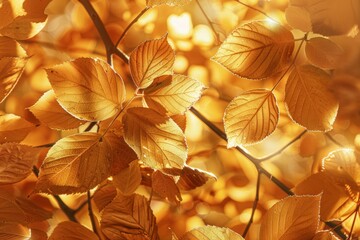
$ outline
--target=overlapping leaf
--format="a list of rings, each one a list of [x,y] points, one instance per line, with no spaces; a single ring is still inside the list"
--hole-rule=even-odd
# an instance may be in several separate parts
[[[26,14],[23,8],[23,4],[24,0],[3,0],[1,1],[0,10],[1,21],[0,24],[0,29],[8,25],[12,22],[13,22],[16,17],[21,16]]]
[[[276,99],[272,92],[264,89],[256,89],[245,92],[233,99],[225,110],[224,119],[224,124],[228,142],[228,147],[234,147],[238,145],[243,145],[256,143],[262,140],[271,134],[276,128],[279,116],[279,111],[276,103]]]
[[[184,134],[172,119],[162,115],[152,109],[139,107],[128,109],[123,119],[124,127],[124,139],[137,154],[139,159],[149,166],[156,169],[169,168],[177,168],[181,169],[184,165],[187,155],[187,147]]]
[[[125,99],[125,88],[122,79],[108,64],[101,60],[89,58],[81,58],[68,62],[53,67],[46,70],[51,84],[56,95],[58,101],[62,107],[74,116],[80,119],[91,121],[100,121],[111,117],[116,114]]]
[[[184,233],[186,234],[179,239],[181,240],[244,240],[244,238],[239,234],[228,228],[224,228],[213,226],[206,226],[202,227],[196,228],[186,233]]]
[[[157,231],[156,219],[150,207],[147,199],[140,195],[134,194],[129,197],[118,195],[109,205],[104,208],[101,221],[101,228],[104,235],[110,239],[117,240],[129,239],[130,240],[158,240],[159,238]]]
[[[93,232],[82,225],[81,224],[69,221],[65,221],[58,224],[54,230],[49,238],[49,240],[70,239],[82,239],[93,240],[97,240],[99,239],[97,235]]]
[[[25,51],[17,41],[8,37],[0,36],[0,58],[5,57],[27,57],[27,55]],[[1,13],[0,15],[1,17]]]
[[[92,198],[95,204],[99,211],[100,212],[115,198],[117,194],[117,190],[114,185],[110,182],[107,182],[106,184],[99,186],[93,195],[93,198]]]
[[[302,239],[312,239],[317,231],[319,220],[320,203],[321,195],[309,196],[291,196],[284,199],[275,204],[266,214],[262,220],[260,231],[260,239],[266,240],[287,239],[298,239],[300,235]]]
[[[288,79],[285,89],[285,102],[290,115],[294,121],[310,130],[325,131],[331,130],[337,114],[338,106],[337,100],[328,88],[328,83],[331,79],[327,73],[320,69],[310,65],[303,65],[305,66],[296,67],[292,70]]]
[[[31,123],[20,117],[13,114],[5,114],[0,116],[0,143],[13,142],[19,142],[23,140],[28,134],[29,132],[35,128],[35,125]]]
[[[160,171],[155,171],[152,175],[152,186],[153,190],[163,198],[166,199],[172,203],[179,205],[182,199],[180,192],[176,184],[175,185],[175,181],[174,177],[165,174]]]
[[[152,83],[155,78],[168,74],[172,74],[172,69],[175,59],[175,55],[173,50],[167,41],[167,35],[166,35],[159,39],[151,40],[145,42],[141,44],[131,53],[130,58],[130,68],[132,77],[135,84],[139,88],[146,88]]]
[[[11,193],[3,191],[0,194],[0,218],[3,224],[4,223],[19,223],[25,225],[27,224],[26,217],[26,216],[23,210],[18,206],[14,200],[13,196],[11,196]]]
[[[3,223],[1,224],[0,225],[0,239],[4,240],[13,239],[11,240],[26,239],[31,239],[31,234],[30,229],[27,228],[20,224],[14,223]]]
[[[126,168],[121,171],[116,175],[113,176],[113,183],[117,188],[123,195],[129,195],[133,194],[140,184],[141,182],[141,174],[140,167],[137,161],[134,161],[129,164],[129,167]]]
[[[277,23],[266,21],[258,21],[246,24],[235,29],[227,38],[220,47],[217,52],[212,58],[215,61],[219,63],[235,74],[245,78],[254,79],[261,79],[273,76],[282,71],[288,65],[294,46],[294,42],[292,33]]]
[[[146,0],[146,2],[147,6],[151,7],[159,5],[163,5],[165,4],[171,6],[180,6],[185,5],[191,2],[191,0]]]
[[[184,114],[192,105],[195,102],[200,98],[204,85],[200,82],[183,75],[170,75],[162,76],[154,80],[153,84],[144,90],[144,98],[146,102],[150,108],[155,109],[161,112],[165,111],[171,115],[178,114]]]

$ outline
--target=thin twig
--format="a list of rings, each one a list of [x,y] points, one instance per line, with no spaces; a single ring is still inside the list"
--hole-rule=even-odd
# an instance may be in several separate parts
[[[212,30],[216,38],[216,40],[217,44],[221,43],[219,35],[220,34],[216,31],[212,21],[210,19],[205,11],[198,0],[196,0],[196,2],[200,9],[206,19]]]
[[[262,14],[271,20],[275,22],[280,24],[277,20],[273,18],[269,15],[263,11],[254,7],[244,3],[239,0],[235,0],[235,1],[244,6],[254,11],[258,12]]]
[[[259,199],[260,181],[261,177],[261,173],[262,172],[258,171],[257,181],[256,185],[256,189],[255,198],[253,203],[252,212],[250,218],[246,227],[242,235],[245,240],[245,238],[249,230],[251,225],[252,225],[255,212],[256,211]]]
[[[97,226],[96,224],[94,215],[91,202],[91,195],[90,191],[87,191],[87,201],[89,217],[90,219],[93,231],[97,236],[98,234]]]
[[[357,216],[358,210],[359,212],[359,207],[360,205],[358,204],[357,204],[354,217],[351,227],[348,238],[350,240],[352,236],[353,231],[355,224]]]

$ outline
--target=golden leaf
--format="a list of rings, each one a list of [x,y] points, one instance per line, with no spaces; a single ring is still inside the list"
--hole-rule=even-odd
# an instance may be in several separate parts
[[[285,87],[285,102],[290,115],[294,121],[310,130],[323,131],[327,131],[331,130],[337,114],[338,106],[337,100],[327,87],[330,77],[327,73],[320,69],[310,65],[304,65],[299,67],[295,67],[291,72]]]
[[[191,0],[146,0],[146,5],[149,7],[151,7],[159,5],[163,5],[165,4],[171,6],[180,6],[185,5],[191,2]]]
[[[256,143],[262,140],[271,134],[276,128],[279,116],[279,110],[276,103],[276,98],[272,92],[264,89],[256,89],[247,91],[235,98],[230,102],[225,111],[224,118],[224,126],[228,141],[228,148],[237,146],[238,145],[244,145]]]
[[[101,134],[96,133],[79,133],[63,138],[56,143],[49,151],[40,169],[39,177],[35,189],[36,192],[42,192],[54,194],[68,194],[88,191],[97,185],[108,177],[109,177],[111,164],[114,156],[110,149],[108,141],[104,138],[100,141]]]
[[[4,58],[0,58],[0,103],[2,103],[8,95],[9,95],[16,85],[21,76],[28,58],[8,57],[2,57]]]
[[[21,16],[25,14],[25,12],[23,8],[23,4],[24,0],[3,0],[1,1],[0,10],[0,14],[1,18],[0,25],[0,29],[8,25],[12,22],[13,22],[16,17]]]
[[[319,67],[326,69],[333,69],[338,67],[342,60],[344,53],[343,49],[335,43],[329,39],[321,37],[312,38],[306,42],[305,49],[306,55],[310,63]]]
[[[182,190],[191,190],[196,188],[202,186],[210,179],[216,180],[216,176],[209,172],[201,170],[202,169],[193,168],[189,166],[185,166],[182,170],[179,180],[176,185]]]
[[[130,196],[126,196],[119,195],[108,205],[104,208],[101,221],[101,227],[102,231],[107,238],[114,240],[122,240],[126,239],[133,240],[158,240],[159,238],[157,231],[157,226],[155,217],[150,207],[147,199],[140,195],[134,194]]]
[[[139,163],[136,161],[134,161],[130,163],[128,167],[119,172],[118,174],[113,176],[113,183],[116,187],[124,196],[133,194],[140,184],[142,179],[141,174]]]
[[[114,116],[125,100],[125,88],[121,77],[106,63],[100,59],[84,58],[80,58],[73,61],[64,63],[53,67],[46,70],[51,84],[56,95],[58,101],[63,108],[71,114],[80,119],[91,121],[100,121]]]
[[[135,84],[138,88],[146,88],[152,83],[154,79],[160,76],[168,74],[172,74],[172,68],[174,63],[175,57],[174,51],[169,44],[167,40],[167,35],[164,35],[162,38],[153,40],[146,41],[138,46],[130,55],[130,68],[132,77]]]
[[[29,229],[20,224],[14,223],[1,223],[0,226],[0,239],[3,240],[7,240],[11,239],[12,240],[16,240],[31,239],[31,234]]]
[[[37,159],[38,150],[32,148],[28,146],[23,145],[16,143],[5,143],[0,146],[0,185],[6,184],[10,184],[18,182],[24,179],[32,173],[33,166]]]
[[[213,226],[206,226],[202,227],[196,228],[186,233],[179,239],[182,240],[244,240],[244,238],[239,234],[228,228],[224,228]]]
[[[179,205],[182,199],[180,192],[175,182],[175,179],[171,176],[165,174],[160,171],[155,171],[152,175],[152,187],[153,191],[160,195],[160,197],[166,199],[172,203]]]
[[[154,110],[146,108],[137,107],[128,109],[123,119],[124,127],[124,139],[137,154],[139,159],[149,166],[156,169],[169,168],[182,168],[187,158],[187,147],[185,137],[183,132],[171,118],[162,115]]]
[[[185,132],[186,128],[187,120],[186,114],[180,115],[182,114],[179,114],[171,116],[171,120],[172,118],[176,124],[180,127],[183,132]]]
[[[285,10],[285,14],[287,22],[290,26],[296,29],[298,29],[304,32],[310,32],[312,31],[312,27],[310,15],[306,9],[302,7],[299,7],[291,5]]]
[[[81,224],[69,221],[65,221],[58,224],[54,230],[49,238],[49,240],[55,240],[76,239],[97,240],[99,239],[97,235],[93,232],[82,225]]]
[[[49,90],[43,94],[43,95],[34,105],[29,108],[32,113],[43,123],[49,127],[55,129],[66,130],[76,128],[85,123],[85,122],[78,119],[74,117],[64,110],[57,101],[53,90]]]
[[[0,58],[5,57],[27,57],[27,55],[25,51],[17,41],[8,37],[0,36]]]
[[[4,191],[3,190],[0,194],[0,218],[2,223],[19,223],[23,225],[27,225],[26,217],[25,213],[23,211],[16,203],[11,193]]]
[[[284,70],[288,64],[294,47],[294,40],[291,32],[275,22],[263,21],[257,21],[246,24],[235,29],[222,44],[212,59],[222,65],[230,71],[238,76],[250,79],[261,79],[273,76]]]
[[[5,114],[0,116],[0,143],[13,142],[19,142],[23,140],[28,134],[29,132],[35,128],[35,126],[31,123],[20,117],[13,114]]]
[[[299,235],[303,239],[312,239],[316,233],[319,223],[319,216],[321,195],[310,196],[309,194],[305,196],[293,196],[287,197],[278,202],[272,207],[268,211],[262,220],[260,230],[260,239],[264,240],[277,239],[299,239]]]
[[[99,188],[97,188],[93,196],[93,200],[95,204],[99,211],[100,212],[116,197],[117,193],[117,191],[114,185],[109,181],[103,185],[100,185]]]
[[[314,240],[339,240],[339,238],[338,238],[330,231],[320,231],[315,234],[315,236],[311,239]]]
[[[26,216],[26,219],[28,223],[44,221],[51,218],[53,214],[52,213],[52,212],[45,209],[37,205],[32,201],[30,199],[19,197],[18,196],[15,200],[16,204],[22,209]]]
[[[183,114],[200,98],[204,85],[200,82],[183,75],[176,75],[170,75],[162,76],[154,80],[153,84],[144,90],[144,98],[149,107],[156,110],[160,112],[164,108],[171,115],[179,114]]]

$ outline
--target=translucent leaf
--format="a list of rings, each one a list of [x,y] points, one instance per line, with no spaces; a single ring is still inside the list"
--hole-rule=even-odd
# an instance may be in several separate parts
[[[305,49],[306,55],[310,63],[319,67],[326,69],[332,69],[337,68],[343,59],[344,52],[342,48],[335,43],[328,39],[320,37],[312,38],[306,42]]]
[[[114,240],[122,240],[126,239],[133,240],[158,240],[159,238],[157,231],[156,219],[150,207],[147,199],[140,195],[134,194],[131,196],[126,196],[118,195],[103,211],[101,222],[101,227],[102,231],[107,238]]]
[[[173,177],[165,174],[160,171],[155,171],[152,175],[152,185],[153,191],[160,195],[160,197],[166,199],[172,203],[179,205],[182,199],[180,192],[177,186]]]
[[[159,5],[163,5],[165,4],[171,6],[180,6],[185,5],[191,2],[191,0],[146,0],[146,2],[147,6],[151,7]]]
[[[276,23],[268,21],[257,21],[246,24],[235,29],[222,44],[215,55],[211,58],[222,65],[230,71],[241,77],[252,79],[261,79],[273,76],[284,70],[289,63],[294,47],[294,40],[291,32],[280,25]]]
[[[51,218],[53,214],[52,213],[52,212],[45,209],[37,205],[32,201],[30,199],[19,197],[18,196],[15,200],[16,204],[22,209],[26,216],[26,219],[28,223],[44,221]]]
[[[110,182],[107,183],[99,187],[95,192],[93,196],[93,200],[95,204],[99,211],[100,212],[116,197],[117,193],[117,191],[114,185]]]
[[[338,238],[330,231],[320,231],[315,234],[315,236],[311,239],[314,240],[339,240],[339,238]]]
[[[2,57],[4,58],[0,58],[0,103],[2,103],[11,92],[13,90],[21,76],[28,58],[8,57]]]
[[[200,82],[183,75],[168,75],[166,76],[162,76],[154,80],[153,84],[148,87],[144,92],[144,97],[146,102],[150,108],[157,110],[161,112],[163,109],[171,115],[178,114],[183,114],[200,98],[204,85]]]
[[[162,115],[154,110],[146,108],[137,107],[128,109],[123,119],[124,127],[124,136],[125,140],[129,145],[137,154],[139,159],[149,166],[156,169],[169,168],[182,168],[187,158],[187,147],[185,137],[182,131],[172,119]]]
[[[262,220],[260,230],[260,239],[268,240],[273,239],[283,239],[292,240],[299,239],[299,235],[303,239],[311,239],[315,234],[317,230],[320,218],[319,217],[321,195],[310,196],[309,194],[304,196],[290,196],[280,201],[270,208]]]
[[[100,139],[101,135],[97,133],[79,133],[63,138],[56,143],[49,151],[41,167],[38,181],[36,185],[36,191],[54,194],[69,194],[73,193],[84,192],[94,187],[107,178],[110,174],[110,169],[113,158],[113,156],[108,143],[104,137],[101,142]]]
[[[134,161],[130,163],[129,167],[126,168],[116,175],[113,176],[113,183],[117,188],[123,195],[129,195],[133,194],[140,184],[141,182],[141,174],[140,167],[137,161]]]
[[[29,229],[20,224],[14,223],[1,223],[0,226],[0,240],[18,240],[31,239],[31,234]]]
[[[153,40],[146,41],[138,46],[130,55],[130,68],[132,77],[135,84],[138,88],[146,88],[152,83],[154,79],[160,76],[168,74],[172,74],[172,68],[174,63],[175,57],[174,51],[169,44],[167,40],[167,35],[164,35],[162,38]]]
[[[36,162],[37,158],[38,151],[28,146],[23,145],[16,143],[5,143],[0,146],[0,185],[7,184],[12,184],[20,181],[24,179],[32,173],[32,169],[35,162]]]
[[[20,117],[13,114],[5,114],[0,116],[0,143],[13,142],[19,142],[23,140],[31,130],[32,130],[36,127],[33,124],[27,121]]]
[[[82,239],[93,240],[97,240],[99,239],[97,235],[92,231],[82,225],[81,224],[69,221],[65,221],[58,224],[54,230],[49,238],[49,240],[53,240]]]
[[[287,22],[290,26],[296,29],[298,29],[304,32],[310,32],[312,31],[312,27],[310,15],[308,11],[304,8],[302,7],[298,7],[290,5],[285,11],[285,14]]]
[[[0,218],[2,223],[19,223],[23,225],[27,224],[26,220],[26,216],[22,209],[15,203],[15,201],[11,195],[12,194],[7,192],[3,191],[0,194]]]
[[[320,69],[310,65],[304,65],[299,67],[295,67],[291,72],[285,87],[285,100],[288,111],[294,121],[310,130],[323,131],[327,131],[331,130],[337,114],[338,106],[337,100],[327,87],[330,80],[330,76],[327,73]]]
[[[225,111],[224,118],[224,126],[228,141],[228,148],[237,146],[238,145],[245,145],[259,142],[271,134],[276,128],[279,116],[279,111],[274,94],[270,91],[263,89],[256,89],[247,91],[235,98],[230,102]]]
[[[53,67],[46,70],[51,84],[56,95],[57,99],[61,106],[71,114],[80,119],[91,121],[100,121],[114,116],[125,100],[125,88],[121,77],[105,62],[98,59],[84,58],[80,58],[73,61],[67,62]]]
[[[8,37],[0,36],[0,58],[5,57],[27,57],[27,55],[25,51],[17,41]],[[1,17],[1,13],[0,15]]]
[[[24,0],[3,0],[1,1],[0,10],[0,14],[1,18],[0,25],[0,29],[8,25],[17,17],[25,14],[25,12],[23,8],[23,4]]]
[[[74,117],[64,110],[57,101],[53,90],[49,90],[43,94],[43,95],[34,105],[29,108],[32,113],[43,123],[51,128],[55,129],[66,130],[76,128],[85,123],[85,122],[78,119]]]
[[[228,228],[224,228],[213,226],[206,226],[202,227],[196,228],[186,233],[179,239],[182,240],[244,240],[244,238],[239,234]]]

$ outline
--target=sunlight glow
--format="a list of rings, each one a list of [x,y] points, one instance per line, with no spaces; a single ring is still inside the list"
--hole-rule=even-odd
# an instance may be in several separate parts
[[[197,25],[194,29],[193,39],[192,39],[195,45],[204,46],[210,46],[214,44],[215,40],[214,35],[211,29],[206,25],[200,24],[201,25]]]
[[[180,15],[177,15],[173,14],[169,16],[167,20],[167,24],[170,35],[176,37],[174,38],[183,39],[189,38],[192,36],[193,30],[193,26],[191,16],[189,13],[185,12]]]

